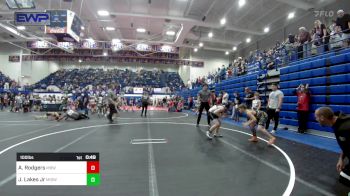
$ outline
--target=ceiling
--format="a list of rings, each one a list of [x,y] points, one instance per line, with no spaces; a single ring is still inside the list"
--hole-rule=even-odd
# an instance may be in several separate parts
[[[84,23],[85,29],[83,33],[85,38],[91,38],[101,41],[109,41],[112,39],[118,39],[131,42],[140,42],[140,40],[152,43],[164,43],[182,47],[198,47],[199,41],[204,44],[203,48],[209,50],[223,51],[232,50],[232,46],[238,46],[244,42],[249,36],[253,41],[267,34],[262,31],[266,26],[270,27],[271,31],[287,24],[287,14],[292,11],[296,11],[296,18],[300,17],[313,8],[319,7],[333,2],[336,0],[246,0],[246,4],[240,8],[239,3],[240,0],[35,0],[37,10],[54,9],[68,9],[73,11],[78,14]],[[13,21],[13,10],[9,10],[6,5],[5,0],[1,0],[0,9],[0,22]],[[31,32],[27,39],[45,38],[42,28],[33,27],[26,29],[26,32]],[[9,36],[9,32],[0,27],[0,39],[11,39],[13,35]],[[110,16],[98,16],[97,10],[105,10],[110,12]],[[145,28],[147,32],[143,33],[136,32],[136,28]],[[175,31],[177,33],[172,36],[166,35],[167,30]],[[225,25],[220,25],[220,20],[225,17],[227,21]],[[112,31],[105,31],[106,26],[116,28]],[[209,32],[213,32],[213,38],[208,37]],[[25,40],[15,35],[15,39]]]

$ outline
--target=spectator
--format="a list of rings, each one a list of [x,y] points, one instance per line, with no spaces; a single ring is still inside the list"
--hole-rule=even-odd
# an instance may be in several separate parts
[[[255,110],[259,110],[261,109],[261,105],[260,94],[257,92],[255,92],[254,95],[254,100],[252,102],[252,108],[250,109]]]
[[[234,104],[232,110],[232,115],[231,117],[234,121],[239,122],[239,112],[237,111],[238,107],[241,103],[241,101],[240,96],[238,92],[234,92],[234,101],[233,99]]]
[[[343,35],[344,35],[341,31],[341,27],[339,26],[335,26],[334,29],[335,30],[331,32],[330,41],[330,45],[332,50],[337,50],[343,47],[343,38],[344,40]]]
[[[346,13],[342,10],[338,10],[337,13],[336,25],[341,27],[341,30],[344,36],[345,37],[343,37],[345,41],[344,41],[346,46],[349,46],[350,44],[350,15]]]
[[[298,121],[299,125],[298,132],[301,133],[305,133],[305,132],[307,129],[307,125],[309,113],[310,99],[309,85],[307,83],[305,86],[302,84],[300,84],[296,90],[295,93],[296,94],[298,98],[297,107]]]
[[[210,95],[210,99],[209,102],[210,106],[211,106],[215,105],[216,101],[216,95],[214,90],[212,90]]]
[[[247,107],[247,108],[251,108],[252,106],[252,102],[254,98],[254,94],[250,88],[248,87],[246,87],[244,91],[245,92],[245,96],[244,100]]]
[[[224,105],[227,109],[229,106],[229,95],[226,91],[222,91],[222,105]]]
[[[299,47],[298,52],[299,53],[303,52],[302,53],[302,58],[305,58],[310,56],[311,50],[311,43],[310,45],[311,40],[311,36],[310,34],[305,27],[300,27],[299,30],[299,36],[298,34],[299,39],[299,43],[301,47]]]
[[[188,108],[190,111],[193,107],[193,97],[190,96],[188,99]]]
[[[269,95],[268,101],[267,108],[268,119],[266,125],[266,129],[268,130],[271,118],[272,119],[274,119],[275,124],[273,130],[270,132],[273,134],[275,133],[278,127],[279,121],[279,113],[281,109],[284,95],[282,91],[278,90],[277,84],[272,84],[272,91]]]
[[[328,47],[329,41],[330,39],[329,34],[325,25],[321,23],[321,21],[320,20],[316,20],[314,23],[314,27],[315,37],[317,40],[316,40],[319,45],[315,44],[316,46],[320,46],[323,45],[323,51],[329,51],[329,45]]]
[[[187,85],[188,89],[192,89],[192,83],[190,79],[189,79],[187,83],[188,87]]]

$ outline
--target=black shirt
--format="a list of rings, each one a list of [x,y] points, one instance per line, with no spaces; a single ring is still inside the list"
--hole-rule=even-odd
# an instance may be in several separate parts
[[[350,115],[346,115],[341,112],[336,112],[335,115],[338,116],[338,117],[335,123],[332,127],[338,143],[341,149],[346,157],[350,158]]]
[[[345,15],[341,18],[338,17],[336,21],[336,25],[341,27],[342,31],[344,31],[344,33],[349,34],[350,32],[349,26],[348,24],[350,21],[350,15],[348,14],[343,14]]]
[[[250,100],[245,100],[245,101],[247,108],[251,108],[252,104],[253,99],[252,101],[252,99]],[[246,93],[246,94],[245,98],[253,98],[254,97],[254,93],[253,92],[250,92]]]

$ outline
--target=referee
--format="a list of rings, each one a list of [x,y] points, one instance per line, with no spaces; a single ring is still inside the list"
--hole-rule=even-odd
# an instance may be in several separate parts
[[[208,125],[210,125],[210,121],[209,110],[210,106],[209,105],[209,101],[211,93],[210,92],[208,89],[208,85],[207,84],[203,84],[202,90],[198,92],[198,102],[200,102],[198,118],[197,119],[197,127],[198,127],[200,122],[202,113],[204,108],[206,109],[207,115],[207,119]]]

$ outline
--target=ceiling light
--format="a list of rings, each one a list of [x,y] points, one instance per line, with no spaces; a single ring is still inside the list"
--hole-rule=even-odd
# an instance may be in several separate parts
[[[213,37],[213,33],[211,32],[209,32],[208,35],[209,38],[212,38]]]
[[[270,27],[265,27],[264,29],[264,33],[268,33],[270,29],[268,28]]]
[[[115,29],[115,27],[106,27],[105,29],[108,31],[114,31]]]
[[[233,48],[233,51],[236,51],[237,49],[237,47],[235,45]]]
[[[175,35],[175,31],[168,31],[167,30],[166,35],[170,36],[174,36]]]
[[[81,26],[81,30],[85,30],[85,27],[83,26]]]
[[[246,0],[239,0],[238,5],[239,3],[239,7],[241,7],[245,5],[246,4]]]
[[[103,16],[109,16],[110,15],[108,11],[104,10],[100,10],[96,13],[98,13],[98,15]]]
[[[226,23],[226,18],[222,18],[220,21],[221,26],[222,25],[225,25]]]
[[[201,41],[199,44],[199,47],[203,47],[203,43]]]
[[[251,41],[251,38],[247,38],[246,41],[248,43],[252,42]]]
[[[105,52],[104,51],[103,56],[108,56],[108,54],[109,53]]]
[[[83,61],[80,59],[77,61],[80,63]]]
[[[27,28],[24,26],[17,26],[17,29],[20,30],[25,30]]]
[[[142,33],[146,32],[146,29],[142,28],[137,28],[136,30],[137,32]]]
[[[194,52],[197,52],[198,50],[198,48],[194,48]]]
[[[290,12],[288,15],[288,19],[291,19],[295,17],[295,12]]]
[[[229,52],[227,51],[226,50],[225,55],[229,55]]]

